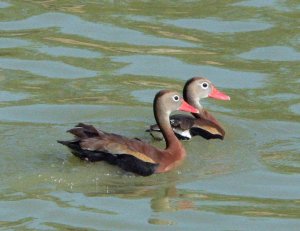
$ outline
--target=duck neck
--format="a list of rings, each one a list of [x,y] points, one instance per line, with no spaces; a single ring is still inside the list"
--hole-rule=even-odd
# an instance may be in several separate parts
[[[178,140],[174,133],[169,120],[170,112],[165,110],[162,104],[157,103],[155,104],[154,105],[154,115],[157,123],[162,133],[166,143],[166,150],[173,150],[176,152],[171,152],[173,153],[177,153],[176,151],[177,151],[182,149],[182,145]]]
[[[189,104],[198,109],[200,111],[197,113],[192,113],[193,116],[198,119],[205,119],[210,121],[217,125],[219,125],[218,121],[207,111],[206,111],[200,103],[200,98],[194,97],[189,97],[187,100]]]
[[[198,112],[200,113],[191,113],[195,116],[193,117],[200,118],[204,113],[204,109],[200,102],[200,98],[198,97],[194,97],[187,94],[186,94],[184,99],[191,105],[200,111]]]

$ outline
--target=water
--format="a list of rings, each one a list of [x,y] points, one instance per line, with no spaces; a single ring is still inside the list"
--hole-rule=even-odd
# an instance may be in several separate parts
[[[0,165],[0,226],[2,230],[215,230],[299,230],[300,224],[300,116],[300,94],[299,3],[295,1],[200,1],[130,1],[126,2],[106,1],[11,1],[0,1],[0,151],[2,158]],[[208,141],[198,137],[184,144],[189,154],[183,165],[171,172],[147,177],[137,177],[103,163],[85,163],[75,158],[62,146],[56,143],[57,139],[69,138],[65,131],[81,121],[93,124],[106,130],[132,137],[138,137],[163,148],[164,143],[154,142],[144,131],[154,120],[152,113],[152,100],[155,93],[162,88],[181,90],[185,81],[194,76],[206,76],[221,90],[231,96],[231,101],[227,102],[208,99],[203,103],[225,127],[226,132],[225,141],[214,140]]]

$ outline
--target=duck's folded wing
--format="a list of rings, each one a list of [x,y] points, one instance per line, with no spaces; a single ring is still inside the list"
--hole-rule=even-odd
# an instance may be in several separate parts
[[[106,133],[104,138],[100,139],[89,138],[84,140],[79,143],[83,151],[87,151],[89,156],[87,160],[95,161],[102,160],[106,161],[111,164],[119,166],[122,170],[128,171],[144,176],[148,176],[154,173],[158,166],[158,160],[157,155],[153,148],[145,143],[135,139],[128,139],[125,137],[116,136],[113,134]]]
[[[219,126],[213,123],[210,122],[212,121],[202,120],[197,120],[192,128],[193,133],[195,133],[196,128],[201,129],[211,134],[212,135],[224,137],[225,133],[225,132],[222,127]],[[194,135],[196,134],[192,134]]]
[[[201,129],[209,133],[214,136],[218,136],[222,139],[225,135],[225,131],[218,121],[217,120],[212,114],[205,110],[204,111],[202,115],[198,114],[195,115],[196,118],[193,126],[192,129],[193,130],[195,131],[196,128]]]
[[[85,139],[80,142],[80,145],[83,150],[86,150],[96,152],[100,152],[109,154],[114,155],[129,155],[134,157],[142,161],[150,163],[156,163],[154,159],[142,152],[145,148],[141,148],[140,147],[141,151],[136,150],[138,145],[137,146],[136,142],[141,142],[141,141],[133,139],[133,140],[128,139],[127,143],[124,142],[124,140],[116,142],[114,138],[111,139],[108,137],[100,139],[95,138],[91,138]]]

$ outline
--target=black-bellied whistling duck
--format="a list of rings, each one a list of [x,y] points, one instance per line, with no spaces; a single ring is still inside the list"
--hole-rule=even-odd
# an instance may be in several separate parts
[[[193,116],[189,115],[178,114],[170,116],[170,123],[174,132],[179,139],[185,140],[189,140],[193,136],[199,135],[207,139],[216,138],[223,139],[225,135],[225,131],[216,119],[207,111],[203,107],[200,103],[201,99],[209,97],[221,100],[230,100],[229,96],[219,91],[208,79],[200,77],[195,77],[190,79],[186,82],[183,90],[183,94],[184,100],[194,107],[198,109],[200,113],[192,113]],[[161,132],[158,126],[156,124],[149,127],[151,128],[147,130],[154,138],[159,140],[162,139]]]
[[[169,171],[179,165],[186,155],[184,147],[178,140],[173,131],[169,122],[169,118],[171,111],[180,110],[194,113],[198,113],[198,110],[186,103],[178,93],[173,91],[162,90],[156,94],[153,105],[154,115],[157,123],[161,130],[166,142],[166,148],[162,150],[148,144],[137,139],[131,139],[115,134],[102,131],[97,129],[92,126],[81,123],[68,131],[75,136],[75,139],[68,141],[57,141],[60,143],[68,147],[74,155],[82,159],[90,161],[105,161],[111,164],[119,166],[121,169],[144,176],[150,175],[154,173],[160,173]]]

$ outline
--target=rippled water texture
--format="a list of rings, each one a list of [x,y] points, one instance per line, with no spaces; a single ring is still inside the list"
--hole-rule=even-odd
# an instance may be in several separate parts
[[[228,230],[300,230],[300,68],[299,1],[292,0],[170,1],[30,1],[0,1],[0,151],[2,158],[0,165],[0,230]],[[152,110],[152,100],[157,91],[164,88],[181,90],[185,81],[194,76],[206,76],[221,90],[231,96],[231,101],[204,100],[203,105],[215,115],[226,129],[225,140],[205,140],[199,137],[184,143],[189,155],[183,165],[169,173],[144,177],[133,176],[105,163],[94,164],[83,162],[73,157],[66,148],[56,143],[57,139],[69,138],[65,131],[80,121],[94,124],[102,129],[131,137],[138,137],[160,147],[164,147],[163,142],[154,142],[144,131],[154,120]]]

